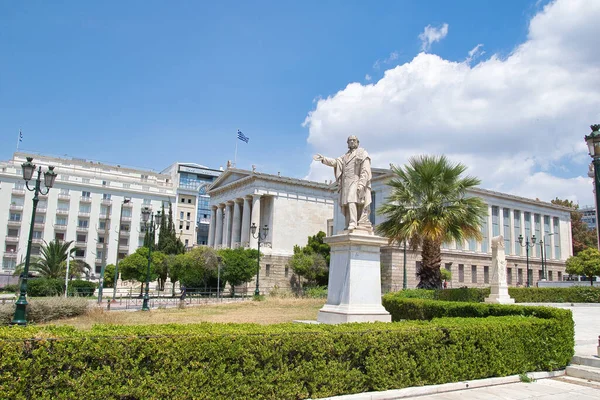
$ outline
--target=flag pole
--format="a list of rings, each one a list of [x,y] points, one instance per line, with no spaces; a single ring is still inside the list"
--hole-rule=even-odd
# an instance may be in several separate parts
[[[236,164],[237,160],[237,152],[238,140],[237,133],[236,131],[235,147],[234,162],[233,164],[234,168],[237,168]],[[239,128],[238,131],[239,133]]]
[[[17,153],[19,149],[19,144],[21,140],[21,130],[20,128],[17,140],[16,151]]]

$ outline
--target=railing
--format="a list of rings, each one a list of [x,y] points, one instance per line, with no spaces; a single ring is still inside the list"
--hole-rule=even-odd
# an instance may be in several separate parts
[[[47,207],[45,206],[38,206],[36,209],[36,213],[46,213],[47,211]]]
[[[112,204],[112,200],[110,199],[102,199],[102,200],[101,204],[104,205],[110,205]]]
[[[7,223],[10,226],[20,226],[21,224],[21,220],[8,220]]]
[[[45,223],[43,222],[34,222],[34,228],[43,229],[45,225]]]
[[[78,214],[79,217],[90,217],[90,212],[85,212],[79,211]]]
[[[25,193],[25,189],[21,189],[13,188],[12,190],[12,194],[17,195],[23,195],[24,197]]]
[[[122,216],[121,221],[126,222],[130,222],[132,219],[132,217],[130,216]]]
[[[85,196],[81,196],[80,198],[80,202],[88,203],[92,202],[92,201],[91,197]]]
[[[85,226],[77,226],[76,230],[79,231],[83,231],[87,232],[89,228],[87,226],[83,227]]]
[[[57,209],[56,212],[57,215],[68,215],[69,213],[69,209]]]
[[[65,224],[55,224],[54,226],[55,230],[65,230],[67,229],[67,225]]]
[[[43,238],[32,238],[32,243],[35,244],[42,244],[43,242]]]
[[[17,257],[17,253],[15,252],[5,252],[4,255],[5,258],[14,258],[16,259]]]
[[[87,242],[83,241],[79,241],[75,242],[75,247],[83,247],[83,248],[87,247]]]
[[[10,210],[15,211],[22,211],[24,207],[23,205],[11,204],[9,208]]]
[[[69,200],[70,198],[70,194],[60,193],[58,195],[58,199],[63,200]]]
[[[19,242],[19,237],[17,236],[6,236],[5,241],[6,242],[14,243]]]

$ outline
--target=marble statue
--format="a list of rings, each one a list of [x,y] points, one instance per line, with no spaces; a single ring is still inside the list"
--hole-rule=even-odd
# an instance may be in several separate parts
[[[508,292],[506,269],[506,264],[504,238],[501,234],[492,238],[492,256],[491,279],[491,283],[490,296],[483,300],[487,303],[492,303],[509,304],[514,303],[514,299],[511,298]]]
[[[369,156],[365,149],[359,147],[359,139],[355,136],[351,136],[347,138],[348,152],[340,157],[336,158],[329,158],[322,155],[318,154],[313,157],[315,161],[320,161],[324,164],[333,167],[339,193],[339,205],[345,218],[345,225],[347,230],[362,229],[373,230],[369,219],[371,199],[371,161]]]

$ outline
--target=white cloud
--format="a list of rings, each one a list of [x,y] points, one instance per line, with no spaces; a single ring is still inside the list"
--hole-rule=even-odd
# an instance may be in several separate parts
[[[372,79],[371,75],[367,74],[365,76],[365,80],[367,81],[371,81]]]
[[[477,44],[475,47],[468,52],[468,56],[465,61],[468,63],[470,63],[474,60],[484,55],[485,53],[486,52],[480,49],[483,47],[483,44]]]
[[[380,59],[376,60],[373,66],[374,69],[380,69],[382,65],[388,64],[392,64],[391,63],[399,58],[399,54],[397,51],[393,51],[388,57],[382,60]]]
[[[448,33],[448,28],[449,26],[446,22],[439,27],[432,27],[431,25],[427,25],[424,30],[420,35],[419,33],[419,38],[421,41],[421,51],[428,51],[433,43],[437,42],[446,37]]]
[[[527,39],[506,58],[493,55],[476,63],[450,61],[433,54],[421,53],[408,62],[387,70],[379,81],[367,84],[351,83],[337,93],[319,100],[304,122],[309,129],[308,141],[317,152],[332,156],[344,153],[346,136],[357,133],[363,146],[370,152],[374,166],[387,167],[389,163],[404,164],[410,156],[418,154],[444,154],[469,166],[470,173],[483,179],[482,187],[550,201],[555,196],[570,198],[586,204],[592,204],[591,182],[587,176],[587,166],[590,161],[583,138],[589,131],[589,124],[600,121],[600,54],[596,48],[596,38],[600,36],[600,3],[581,0],[559,0],[546,6],[530,21]],[[313,163],[307,178],[321,181],[332,178],[332,170]],[[469,57],[475,57],[482,47],[476,46]],[[561,176],[554,176],[552,171],[559,171]]]

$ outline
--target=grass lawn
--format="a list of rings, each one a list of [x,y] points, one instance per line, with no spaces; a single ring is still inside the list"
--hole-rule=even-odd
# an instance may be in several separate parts
[[[133,311],[107,311],[103,309],[93,309],[85,315],[78,317],[53,321],[48,324],[57,325],[70,325],[82,329],[88,329],[95,324],[111,324],[134,325],[180,323],[184,324],[206,322],[231,323],[247,323],[272,324],[290,322],[297,320],[316,320],[318,310],[324,305],[325,299],[267,298],[263,301],[254,301],[250,300],[243,302],[227,304],[189,306],[184,309],[154,309],[149,312]]]

